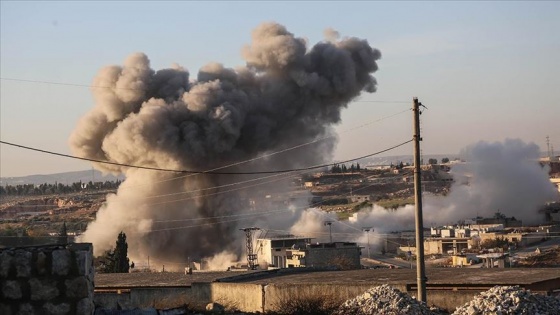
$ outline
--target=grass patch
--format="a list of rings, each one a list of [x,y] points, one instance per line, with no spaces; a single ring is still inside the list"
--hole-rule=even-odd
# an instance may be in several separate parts
[[[329,296],[317,294],[308,294],[303,296],[301,295],[291,294],[291,295],[282,299],[274,305],[274,310],[268,314],[275,315],[329,315],[334,313],[345,300],[337,296]]]
[[[352,212],[337,212],[337,219],[340,220],[347,220],[351,217],[352,217],[354,213]]]
[[[377,205],[387,209],[395,209],[406,206],[407,205],[411,205],[415,204],[414,196],[409,198],[405,198],[393,199],[377,201],[376,203]]]

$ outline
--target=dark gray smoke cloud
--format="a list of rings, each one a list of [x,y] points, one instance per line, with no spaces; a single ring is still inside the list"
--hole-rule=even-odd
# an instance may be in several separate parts
[[[376,71],[380,52],[369,45],[367,41],[356,38],[337,40],[333,37],[308,49],[304,40],[296,37],[283,26],[275,23],[264,23],[254,30],[251,43],[242,50],[247,65],[236,69],[227,68],[217,62],[201,67],[195,80],[190,80],[188,71],[178,66],[157,71],[151,69],[148,57],[140,52],[126,58],[123,66],[112,66],[102,69],[92,84],[108,88],[93,88],[96,106],[79,122],[70,139],[71,148],[77,156],[145,166],[173,169],[207,170],[287,148],[332,134],[331,126],[339,122],[342,109],[362,92],[375,92],[377,82],[371,74]],[[239,254],[243,235],[237,228],[266,220],[280,220],[276,217],[242,220],[223,223],[224,219],[196,220],[202,218],[227,216],[249,211],[249,199],[265,195],[271,189],[257,188],[221,194],[232,187],[210,188],[232,184],[253,177],[204,175],[181,177],[175,174],[96,164],[96,168],[108,172],[126,174],[126,180],[116,195],[111,195],[105,207],[98,212],[96,221],[89,225],[83,240],[93,242],[97,254],[113,246],[118,232],[123,229],[129,236],[129,247],[133,255],[141,258],[150,255],[170,260],[191,257],[210,257],[224,252]],[[329,159],[335,142],[330,140],[227,169],[234,172],[302,166],[323,162]],[[179,195],[179,192],[198,190],[196,194]],[[277,190],[283,185],[275,183],[273,187]],[[201,198],[200,193],[213,195]]]

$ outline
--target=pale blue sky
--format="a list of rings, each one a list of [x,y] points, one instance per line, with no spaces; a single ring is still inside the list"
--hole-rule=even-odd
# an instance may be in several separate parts
[[[59,82],[88,85],[102,66],[121,63],[130,53],[141,51],[148,55],[155,70],[178,63],[189,70],[193,78],[203,64],[216,61],[230,67],[244,64],[239,50],[250,41],[251,32],[260,22],[274,21],[285,25],[290,32],[308,39],[310,46],[323,39],[323,30],[332,27],[342,35],[364,38],[381,51],[380,69],[375,75],[379,84],[377,93],[362,96],[361,100],[390,101],[411,101],[415,95],[429,108],[423,116],[423,154],[456,153],[467,145],[480,140],[499,141],[509,137],[535,142],[546,151],[545,137],[549,135],[555,148],[560,151],[560,18],[560,2],[454,2],[285,1],[171,2],[130,1],[22,2],[0,1],[0,77],[5,78]],[[89,88],[19,82],[2,80],[0,88],[0,135],[2,140],[69,154],[68,138],[79,118],[92,108],[93,100]],[[406,109],[410,104],[358,102],[350,104],[344,114],[336,158],[346,159],[378,151],[411,138],[412,114],[404,113],[350,132],[344,131]],[[87,169],[87,163],[35,153],[2,145],[0,149],[0,175],[4,177]],[[411,145],[388,154],[412,154]]]

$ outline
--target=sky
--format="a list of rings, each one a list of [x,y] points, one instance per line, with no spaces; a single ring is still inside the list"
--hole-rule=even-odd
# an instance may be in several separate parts
[[[340,161],[380,151],[412,138],[412,98],[417,97],[427,108],[422,115],[422,154],[458,154],[465,146],[481,141],[492,142],[512,138],[535,143],[545,152],[547,135],[557,153],[560,149],[560,77],[558,73],[560,66],[560,2],[550,1],[447,2],[305,1],[184,1],[122,1],[26,2],[0,1],[0,139],[5,141],[70,155],[68,139],[78,120],[95,105],[88,86],[100,68],[109,65],[121,65],[127,56],[135,52],[144,52],[149,57],[154,71],[176,63],[188,69],[193,77],[204,64],[217,61],[228,67],[243,65],[242,47],[250,43],[252,30],[263,22],[277,21],[298,37],[306,38],[310,46],[324,39],[324,29],[331,28],[339,32],[342,37],[351,36],[365,39],[382,53],[378,71],[374,75],[378,82],[377,93],[364,94],[343,112],[342,121],[336,128],[340,139],[334,157]],[[90,169],[89,163],[2,145],[0,149],[0,176],[6,177]],[[412,144],[385,153],[389,155],[413,154]],[[64,83],[69,85],[49,84],[40,82]]]

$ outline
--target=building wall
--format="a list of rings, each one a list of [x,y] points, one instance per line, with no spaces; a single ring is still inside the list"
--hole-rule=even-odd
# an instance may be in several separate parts
[[[284,283],[258,284],[254,283],[230,282],[193,283],[191,287],[175,288],[167,288],[167,294],[173,294],[184,297],[182,302],[179,298],[175,301],[178,305],[187,304],[204,308],[207,303],[216,302],[223,304],[229,311],[234,309],[244,312],[259,312],[263,313],[275,310],[281,304],[290,299],[304,299],[311,297],[323,296],[345,300],[360,295],[369,288],[387,283],[381,279],[374,283],[359,283],[343,282],[327,284],[313,283],[302,283],[294,284]],[[452,312],[457,307],[471,301],[476,294],[491,289],[495,285],[491,283],[482,285],[469,283],[463,284],[429,284],[426,291],[429,304],[434,305]],[[154,304],[145,303],[155,303],[164,288],[133,288],[118,295],[117,292],[95,293],[96,304],[100,304],[100,300],[118,302],[124,310]],[[558,289],[558,279],[556,278],[528,285],[520,285],[534,293],[546,294]],[[417,294],[416,284],[408,283],[404,280],[401,284],[388,283],[393,287],[412,296]],[[138,290],[143,292],[134,293]],[[131,297],[136,294],[136,298]]]
[[[247,311],[258,312],[263,310],[263,286],[259,284],[236,283],[218,282],[211,283],[211,301],[220,303],[222,305],[227,309],[232,310],[243,310]]]
[[[361,268],[360,257],[361,252],[359,246],[353,246],[351,247],[333,247],[335,248],[323,247],[317,248],[309,247],[304,251],[305,253],[303,258],[304,264],[303,266],[310,267],[337,267],[343,269],[357,269]]]
[[[335,300],[342,301],[341,303],[348,299],[353,298],[361,294],[373,286],[370,284],[366,284],[358,285],[354,284],[338,285],[316,284],[307,284],[303,285],[297,284],[270,284],[263,287],[264,303],[264,312],[276,311],[280,306],[290,300],[311,298],[324,297],[330,300]]]
[[[93,314],[94,309],[93,305],[94,275],[92,245],[76,243],[68,245],[10,248],[0,249],[0,314]]]
[[[443,254],[443,250],[442,241],[440,240],[426,240],[424,243],[424,249],[425,255],[439,254]]]

